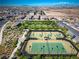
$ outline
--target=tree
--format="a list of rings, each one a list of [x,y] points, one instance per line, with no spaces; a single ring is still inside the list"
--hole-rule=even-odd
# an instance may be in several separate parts
[[[20,56],[20,59],[28,59],[27,56]]]

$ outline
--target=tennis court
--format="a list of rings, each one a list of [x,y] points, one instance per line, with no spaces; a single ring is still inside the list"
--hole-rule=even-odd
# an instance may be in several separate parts
[[[29,41],[26,46],[25,48],[25,52],[26,51],[30,54],[76,54],[78,52],[76,50],[70,43],[63,40],[29,40]]]
[[[44,43],[32,43],[32,48],[31,52],[34,54],[39,54],[37,53],[44,54],[57,54],[66,53],[66,51],[63,45],[61,44],[63,43],[50,43],[46,42]]]
[[[30,37],[30,38],[34,38],[43,39],[46,37],[50,38],[50,39],[63,38],[64,36],[62,33],[58,32],[31,32]]]

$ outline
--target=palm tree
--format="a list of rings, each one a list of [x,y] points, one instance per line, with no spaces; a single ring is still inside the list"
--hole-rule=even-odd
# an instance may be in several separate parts
[[[44,48],[41,48],[41,52],[42,50]]]
[[[32,59],[33,56],[29,56],[28,59]]]
[[[31,45],[30,47],[29,45],[29,53],[30,51]]]
[[[56,46],[57,48],[58,49],[58,46]],[[57,52],[58,55],[58,50]]]
[[[52,59],[54,59],[54,57],[52,56]],[[53,52],[53,49],[52,47],[52,51]],[[52,55],[54,54],[52,53]]]
[[[70,59],[71,59],[71,55],[70,54]]]
[[[64,55],[63,58],[64,59]]]
[[[44,53],[44,47],[46,46],[43,46],[43,55]]]

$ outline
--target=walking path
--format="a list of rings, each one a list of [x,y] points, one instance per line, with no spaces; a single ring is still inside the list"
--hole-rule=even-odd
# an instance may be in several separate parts
[[[17,50],[20,49],[21,45],[21,42],[22,44],[25,40],[26,39],[25,35],[30,31],[27,29],[22,36],[23,37],[20,37],[18,41],[17,46],[13,51],[10,57],[8,58],[11,59],[14,57],[14,56]]]

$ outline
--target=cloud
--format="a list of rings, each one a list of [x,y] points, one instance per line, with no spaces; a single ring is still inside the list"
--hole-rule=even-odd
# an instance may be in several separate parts
[[[57,2],[55,3],[36,3],[30,4],[28,5],[37,6],[49,6],[60,5],[65,5],[66,4],[71,5],[75,3],[67,2]]]

